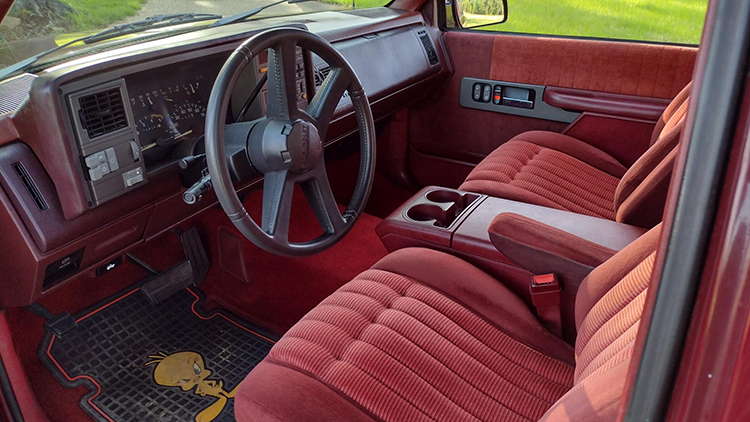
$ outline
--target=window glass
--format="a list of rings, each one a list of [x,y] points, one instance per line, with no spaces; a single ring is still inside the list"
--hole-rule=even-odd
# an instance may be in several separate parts
[[[295,15],[305,13],[330,10],[362,9],[383,6],[391,0],[306,0],[276,4],[277,0],[232,1],[222,0],[208,0],[192,1],[170,0],[16,0],[8,14],[0,23],[0,69],[38,53],[54,48],[76,38],[95,33],[111,26],[140,20],[156,15],[167,15],[177,13],[218,14],[225,17],[263,6],[269,6],[252,17],[256,19],[272,16]],[[194,23],[197,26],[211,24],[211,20]]]
[[[515,32],[548,35],[575,36],[693,44],[699,44],[707,6],[707,0],[508,0],[508,18],[505,23],[477,28],[482,30]],[[448,6],[448,18],[449,26],[453,26],[451,10]]]

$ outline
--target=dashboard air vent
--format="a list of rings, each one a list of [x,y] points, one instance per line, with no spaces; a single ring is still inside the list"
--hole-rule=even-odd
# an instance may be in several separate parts
[[[12,167],[24,185],[34,201],[36,205],[39,210],[44,210],[48,209],[48,205],[46,201],[41,194],[36,184],[31,177],[21,162],[12,164]]]
[[[79,115],[82,128],[87,131],[89,139],[93,139],[98,137],[128,126],[128,123],[120,89],[116,87],[78,98],[80,108]]]
[[[314,67],[314,81],[316,92],[321,86],[329,74],[331,70],[330,65],[324,63]],[[349,92],[345,91],[342,96],[343,99],[348,101],[350,98]]]
[[[325,64],[320,66],[319,66],[314,69],[314,79],[315,87],[318,88],[322,85],[323,82],[330,72],[331,69],[329,65]]]
[[[420,40],[427,55],[430,65],[433,66],[439,63],[439,59],[434,45],[430,37],[425,30],[418,30],[417,33]]]

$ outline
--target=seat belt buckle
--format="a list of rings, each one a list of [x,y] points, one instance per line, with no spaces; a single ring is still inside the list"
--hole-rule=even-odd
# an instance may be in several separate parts
[[[543,307],[558,306],[560,305],[560,297],[561,289],[558,281],[555,275],[550,273],[551,274],[536,275],[532,276],[530,287],[530,291],[533,305],[537,308]]]
[[[542,323],[550,332],[558,337],[562,338],[562,322],[560,305],[561,301],[561,288],[559,282],[554,274],[533,275],[530,284],[530,290],[532,303],[536,309],[538,317]]]

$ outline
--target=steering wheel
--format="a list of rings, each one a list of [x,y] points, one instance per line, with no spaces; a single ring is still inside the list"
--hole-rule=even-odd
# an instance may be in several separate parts
[[[213,186],[223,209],[242,234],[259,247],[269,252],[286,256],[305,256],[322,252],[341,240],[356,222],[368,199],[373,181],[375,162],[375,127],[371,109],[361,83],[350,64],[328,41],[307,31],[294,28],[279,28],[265,31],[252,37],[240,45],[225,62],[212,89],[207,108],[205,140],[207,164]],[[357,183],[350,203],[342,215],[332,192],[325,168],[324,143],[333,114],[345,90],[349,92],[359,129],[361,155]],[[267,116],[252,122],[226,124],[227,110],[233,88],[243,70],[254,57],[269,49]],[[298,109],[296,66],[299,47],[317,55],[329,64],[331,70],[305,110]],[[290,215],[294,188],[299,183],[323,230],[323,235],[303,243],[290,243],[289,238]],[[234,189],[232,175],[237,182],[247,176],[250,166],[264,175],[262,218],[260,227],[248,214]]]

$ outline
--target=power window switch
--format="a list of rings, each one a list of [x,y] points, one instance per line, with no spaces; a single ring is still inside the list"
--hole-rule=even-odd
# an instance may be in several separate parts
[[[475,83],[473,86],[472,93],[472,97],[473,101],[478,102],[480,102],[482,98],[482,84],[480,83]]]
[[[89,174],[91,181],[97,181],[101,179],[105,176],[110,173],[110,169],[106,161],[93,168],[89,170]]]
[[[482,102],[487,103],[491,102],[492,96],[492,89],[491,85],[487,84],[483,84],[482,87]]]
[[[104,151],[105,152],[110,171],[114,172],[118,170],[119,169],[119,165],[114,148],[109,148]]]

